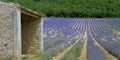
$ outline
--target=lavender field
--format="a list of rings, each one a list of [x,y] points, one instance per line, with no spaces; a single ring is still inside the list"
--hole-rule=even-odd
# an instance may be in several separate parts
[[[120,60],[120,24],[120,19],[118,18],[85,18],[45,18],[43,22],[43,41],[43,53],[45,54],[49,54],[50,56],[49,60],[97,60]],[[47,60],[49,59],[44,59]]]

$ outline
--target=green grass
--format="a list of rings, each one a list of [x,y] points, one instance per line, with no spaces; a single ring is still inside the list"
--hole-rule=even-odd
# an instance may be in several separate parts
[[[22,60],[49,60],[51,56],[50,54],[42,54],[38,56],[31,57],[25,56],[27,57],[22,57]]]
[[[12,58],[0,58],[0,60],[12,60]]]
[[[80,55],[82,47],[81,47],[78,45],[76,45],[67,56],[63,57],[63,60],[78,60],[78,58]]]

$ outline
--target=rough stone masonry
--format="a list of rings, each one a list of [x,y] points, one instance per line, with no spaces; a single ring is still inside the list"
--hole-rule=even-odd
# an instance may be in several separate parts
[[[0,2],[0,59],[6,59],[13,58],[13,60],[15,60],[20,59],[22,54],[27,55],[36,55],[40,54],[41,48],[43,48],[39,45],[43,44],[41,39],[41,17],[40,15],[36,13],[31,11],[32,10],[28,10],[19,6],[13,5],[15,4],[10,4],[2,2]]]
[[[13,6],[12,5],[0,2],[0,57],[1,59],[6,58],[10,58],[12,56],[13,52],[13,47],[14,33],[13,19],[12,16],[13,18],[12,14],[13,10],[14,12],[16,8]]]

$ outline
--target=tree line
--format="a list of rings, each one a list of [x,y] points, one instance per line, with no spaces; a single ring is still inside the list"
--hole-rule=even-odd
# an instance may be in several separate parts
[[[38,12],[39,13],[44,16],[51,17],[65,17],[80,18],[119,18],[120,16],[120,0],[7,0],[5,1],[10,2],[17,3],[23,6],[31,9]]]

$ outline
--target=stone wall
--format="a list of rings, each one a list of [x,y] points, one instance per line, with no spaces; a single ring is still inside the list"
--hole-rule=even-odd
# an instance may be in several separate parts
[[[8,58],[12,57],[13,51],[13,47],[14,33],[13,19],[13,12],[17,10],[14,9],[16,9],[13,5],[4,3],[2,2],[0,2],[0,59]]]
[[[39,31],[40,25],[39,27],[40,19],[37,19],[30,16],[28,16],[24,14],[22,14],[22,21],[21,25],[23,26],[21,26],[22,30],[21,28],[22,32],[22,54],[27,55],[25,54],[30,55],[36,55],[40,53],[39,48],[39,39],[40,41],[39,35]]]
[[[13,60],[21,59],[21,53],[27,55],[25,54],[30,55],[35,55],[40,54],[41,43],[40,39],[41,41],[40,29],[41,31],[41,25],[40,27],[41,23],[40,16],[35,13],[34,13],[29,10],[27,10],[23,8],[17,6],[13,4],[11,4],[0,2],[0,60],[3,59],[1,60],[8,58],[13,58]]]

